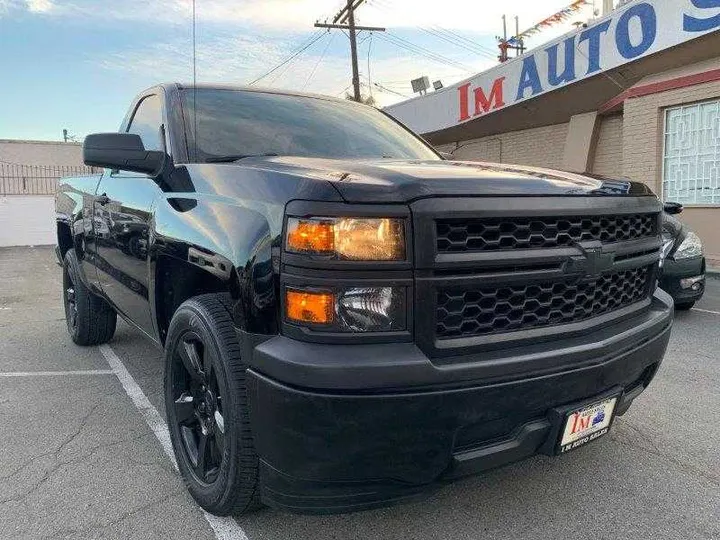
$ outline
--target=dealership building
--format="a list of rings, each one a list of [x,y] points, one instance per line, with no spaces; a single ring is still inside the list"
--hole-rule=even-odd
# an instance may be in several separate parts
[[[455,159],[522,164],[635,179],[647,183],[663,200],[680,202],[686,207],[680,218],[701,235],[710,264],[720,268],[720,0],[649,0],[631,2],[571,33],[452,86],[387,107],[385,110],[419,133],[440,150],[451,153]]]

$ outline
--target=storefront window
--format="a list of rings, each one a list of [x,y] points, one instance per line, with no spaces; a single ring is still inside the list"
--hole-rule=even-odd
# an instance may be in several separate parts
[[[664,130],[663,196],[665,201],[674,201],[686,204],[703,204],[720,205],[720,100],[687,106],[675,107],[666,110]]]

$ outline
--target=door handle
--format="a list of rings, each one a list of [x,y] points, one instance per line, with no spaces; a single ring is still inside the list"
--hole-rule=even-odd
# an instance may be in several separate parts
[[[105,206],[106,205],[110,202],[110,198],[105,194],[103,194],[96,197],[96,202],[98,202],[101,206]]]

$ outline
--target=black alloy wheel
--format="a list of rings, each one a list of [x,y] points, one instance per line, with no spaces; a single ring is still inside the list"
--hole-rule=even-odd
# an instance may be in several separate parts
[[[175,418],[182,443],[182,450],[192,467],[192,473],[200,483],[211,484],[217,479],[225,452],[225,421],[223,411],[223,396],[213,364],[211,352],[207,350],[200,336],[192,331],[188,331],[176,344],[174,358],[176,365],[172,371],[172,382]]]
[[[63,296],[66,319],[68,326],[68,331],[72,334],[76,332],[78,323],[78,313],[76,297],[75,285],[72,277],[66,268],[63,274]]]
[[[165,398],[167,422],[179,471],[191,495],[206,510],[217,515],[240,515],[260,507],[259,470],[259,459],[255,450],[249,414],[246,369],[232,316],[233,300],[229,294],[214,293],[196,296],[183,302],[174,313],[168,329],[165,345]]]
[[[81,266],[74,248],[66,252],[63,262],[63,286],[62,296],[68,331],[74,343],[83,346],[97,345],[108,342],[113,336],[116,328],[117,315],[113,308],[101,297],[93,293],[83,281],[81,277]]]

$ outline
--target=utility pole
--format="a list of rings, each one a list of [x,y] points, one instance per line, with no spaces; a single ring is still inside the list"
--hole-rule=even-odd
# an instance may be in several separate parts
[[[355,23],[355,11],[365,0],[347,0],[347,4],[335,15],[331,24],[316,22],[314,26],[320,28],[327,28],[348,30],[351,50],[352,80],[354,100],[360,102],[361,100],[357,53],[357,41],[356,39],[357,31],[385,31],[385,28],[378,27],[358,26]]]
[[[501,63],[506,62],[509,58],[508,50],[514,49],[516,53],[516,57],[522,55],[525,49],[523,40],[520,36],[519,27],[519,20],[518,16],[515,16],[516,30],[516,34],[508,41],[507,32],[507,19],[505,15],[502,16],[503,28],[503,37],[496,36],[500,53],[498,58]]]
[[[503,29],[503,37],[499,45],[500,51],[500,55],[499,60],[502,64],[508,60],[508,53],[507,32],[507,26],[506,15],[504,14],[502,15]]]
[[[67,129],[63,129],[63,138],[64,142],[76,142],[76,136],[70,134]]]
[[[522,37],[517,37],[518,42],[516,48],[516,57],[524,54],[524,43]],[[516,14],[515,18],[516,28],[516,32],[515,36],[520,36],[519,23],[519,18]]]
[[[354,92],[354,98],[357,103],[361,101],[357,53],[357,46],[355,22],[354,13],[353,0],[348,0],[347,6],[348,16],[348,21],[351,51],[352,71],[352,81]]]
[[[515,59],[522,54],[524,49],[522,41],[522,38],[517,38],[518,42],[515,48]],[[515,35],[518,36],[520,35],[520,18],[515,14]]]

